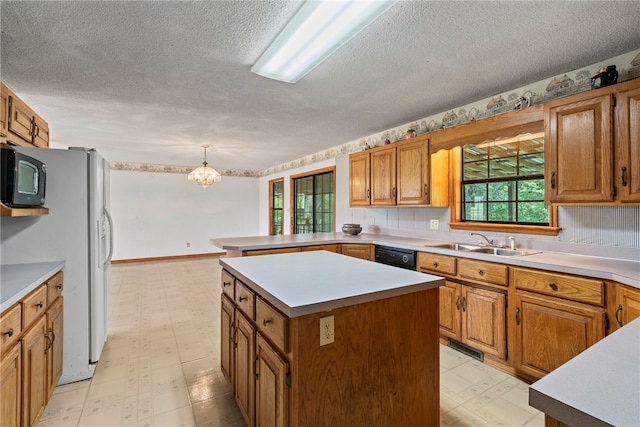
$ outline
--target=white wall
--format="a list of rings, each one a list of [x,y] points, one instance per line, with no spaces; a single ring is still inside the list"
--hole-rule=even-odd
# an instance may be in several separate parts
[[[259,192],[257,178],[232,177],[223,176],[222,181],[204,189],[187,179],[186,175],[166,173],[135,172],[111,170],[111,211],[114,222],[114,260],[131,259],[220,252],[220,248],[213,246],[208,239],[215,237],[251,236],[259,234],[258,222]]]

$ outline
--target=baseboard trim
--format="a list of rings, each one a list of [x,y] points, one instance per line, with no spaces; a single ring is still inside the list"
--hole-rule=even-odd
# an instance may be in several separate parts
[[[214,257],[218,257],[226,255],[226,252],[216,252],[214,253],[192,254],[186,255],[164,256],[160,257],[138,258],[130,259],[112,260],[110,264],[140,263],[138,262],[166,261],[171,260],[178,260],[195,258]]]

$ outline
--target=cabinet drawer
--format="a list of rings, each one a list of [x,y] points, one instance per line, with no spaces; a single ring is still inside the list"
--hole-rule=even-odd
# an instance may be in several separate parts
[[[22,317],[22,308],[21,304],[17,304],[5,311],[0,318],[0,341],[0,346],[3,350],[7,349],[17,340],[21,333]]]
[[[234,285],[234,281],[235,281],[234,277],[225,270],[223,269],[221,279],[221,285],[223,293],[228,296],[231,300],[235,300],[234,290],[235,286]]]
[[[62,271],[60,271],[47,281],[48,297],[47,295],[49,305],[55,301],[62,294],[63,288],[63,275]]]
[[[554,296],[601,306],[604,304],[604,282],[597,280],[566,275],[555,273],[516,268],[512,271],[514,284],[517,288]]]
[[[256,322],[258,330],[265,336],[269,338],[277,347],[281,351],[285,353],[287,352],[287,318],[259,297],[258,296],[256,303]]]
[[[418,270],[424,272],[427,270],[430,272],[435,272],[455,276],[456,272],[457,261],[455,257],[419,252],[418,255]]]
[[[508,269],[506,265],[493,264],[485,262],[466,259],[458,259],[458,272],[460,277],[470,279],[477,281],[506,286],[508,277]]]
[[[23,300],[23,310],[24,322],[23,320],[24,329],[27,329],[33,321],[44,314],[47,308],[47,287],[43,284]]]
[[[238,307],[249,319],[254,320],[255,298],[255,293],[248,287],[238,280],[235,281],[236,293],[235,302]]]

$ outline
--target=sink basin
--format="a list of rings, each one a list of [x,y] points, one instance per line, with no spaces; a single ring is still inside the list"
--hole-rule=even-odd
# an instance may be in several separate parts
[[[528,252],[517,250],[507,249],[503,248],[487,247],[479,248],[472,251],[474,252],[485,253],[500,256],[517,256],[526,255]]]
[[[459,243],[443,243],[445,244],[431,245],[425,245],[425,246],[437,248],[447,249],[459,251],[473,251],[478,249],[482,249],[482,247],[474,245],[465,244]]]

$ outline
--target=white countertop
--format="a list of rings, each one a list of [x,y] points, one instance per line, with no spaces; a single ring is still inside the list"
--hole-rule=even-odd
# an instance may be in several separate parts
[[[27,263],[23,264],[9,264],[0,266],[0,297],[1,299],[0,312],[6,310],[41,284],[53,275],[64,268],[66,262],[60,261],[52,262]]]
[[[608,425],[621,426],[640,426],[640,317],[624,327],[606,337],[530,386],[529,393],[530,405],[542,411],[556,419],[569,425],[602,426]]]
[[[309,314],[434,288],[444,285],[444,278],[375,263],[326,251],[311,251],[253,257],[221,258],[220,264],[286,315],[292,317]]]
[[[317,233],[290,235],[242,237],[234,238],[215,238],[210,241],[217,246],[227,250],[250,250],[297,246],[340,243],[376,244],[420,251],[501,263],[503,264],[555,271],[561,273],[580,275],[607,280],[611,280],[640,289],[640,260],[634,261],[591,256],[552,252],[540,252],[522,256],[508,257],[438,248],[433,246],[446,242],[439,240],[432,240],[389,235],[363,234],[352,236],[341,233]]]

